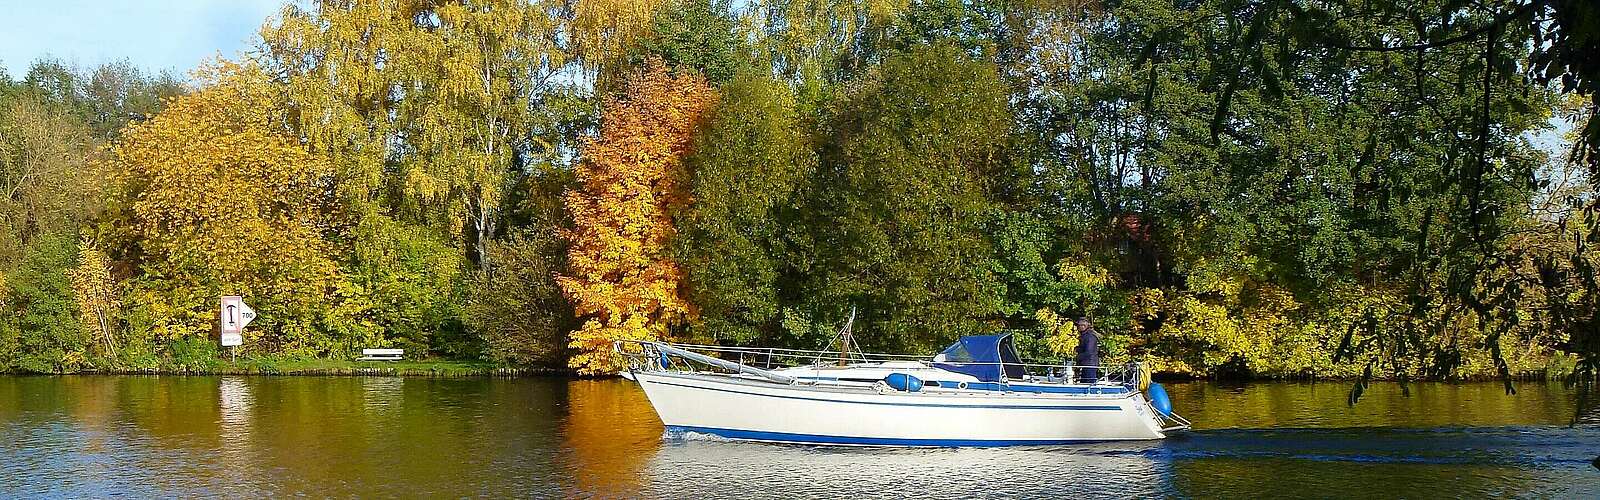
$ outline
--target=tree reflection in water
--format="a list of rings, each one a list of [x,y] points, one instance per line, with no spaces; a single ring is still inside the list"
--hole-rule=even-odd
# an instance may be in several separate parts
[[[631,496],[641,489],[643,479],[641,472],[647,459],[660,447],[663,428],[643,392],[629,382],[618,380],[572,380],[567,385],[567,400],[568,410],[563,428],[564,449],[570,457],[566,464],[578,493],[606,497]]]
[[[1138,496],[1227,497],[1319,496],[1451,497],[1512,496],[1600,498],[1600,477],[1590,463],[1600,451],[1600,414],[1559,384],[1522,383],[1516,396],[1505,396],[1497,384],[1418,384],[1407,399],[1394,387],[1375,385],[1356,407],[1344,405],[1345,384],[1169,384],[1178,411],[1194,419],[1200,429],[1166,441],[1105,443],[1052,447],[961,449],[842,448],[761,444],[665,435],[638,385],[624,380],[383,378],[379,377],[0,377],[0,498],[69,497],[596,497],[734,498]]]

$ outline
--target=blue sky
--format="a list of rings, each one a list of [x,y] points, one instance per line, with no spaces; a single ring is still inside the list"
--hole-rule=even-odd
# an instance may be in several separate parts
[[[126,58],[136,66],[149,71],[172,70],[184,75],[202,60],[219,53],[229,58],[250,47],[259,27],[266,18],[276,14],[283,0],[47,0],[43,1],[9,2],[0,17],[6,26],[0,30],[0,65],[14,79],[20,79],[34,60],[44,56],[52,56],[85,67]]]

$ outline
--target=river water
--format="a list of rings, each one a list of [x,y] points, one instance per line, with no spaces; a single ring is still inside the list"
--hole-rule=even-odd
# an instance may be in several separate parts
[[[363,378],[349,377],[0,376],[0,497],[256,497],[267,495],[326,497],[657,497],[671,498],[864,497],[924,498],[1095,496],[1422,498],[1500,495],[1523,497],[1600,498],[1600,472],[1590,463],[1600,452],[1600,409],[1579,410],[1578,397],[1558,384],[1525,383],[1510,397],[1496,384],[1414,384],[1408,398],[1395,385],[1374,385],[1354,408],[1346,406],[1344,383],[1169,383],[1176,410],[1195,422],[1196,430],[1164,441],[989,449],[867,449],[751,444],[666,435],[640,390],[624,380]]]

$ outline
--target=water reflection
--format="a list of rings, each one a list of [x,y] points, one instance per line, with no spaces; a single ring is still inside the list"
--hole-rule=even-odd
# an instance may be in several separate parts
[[[247,468],[251,466],[250,456],[247,450],[251,448],[252,411],[254,404],[253,395],[246,379],[239,377],[224,377],[219,382],[219,395],[218,400],[221,418],[218,423],[218,432],[221,442],[221,449],[217,456],[220,466],[228,470]]]
[[[1190,382],[1167,385],[1176,410],[1193,420],[1197,429],[1247,428],[1400,427],[1535,425],[1561,425],[1569,423],[1576,404],[1575,394],[1557,382],[1518,384],[1516,395],[1506,395],[1499,383],[1445,384],[1441,383],[1411,384],[1409,397],[1395,384],[1372,384],[1355,406],[1346,403],[1351,385],[1343,382],[1233,384]]]
[[[1505,396],[1495,384],[1417,385],[1408,399],[1392,386],[1374,386],[1358,406],[1344,405],[1347,384],[1171,384],[1177,409],[1196,421],[1199,430],[1167,441],[1002,449],[872,449],[766,445],[664,435],[643,393],[623,380],[503,379],[455,380],[345,377],[0,377],[0,497],[155,497],[295,495],[349,497],[665,497],[669,498],[1083,496],[1515,496],[1600,497],[1600,473],[1588,464],[1600,450],[1600,428],[1591,423],[1568,427],[1574,415],[1593,423],[1596,412],[1558,384],[1523,384],[1517,396]]]
[[[1600,425],[1600,386],[1591,386],[1585,388],[1575,389],[1583,391],[1577,397],[1577,407],[1573,419],[1573,425]],[[1600,463],[1596,463],[1597,468],[1600,468]]]
[[[576,380],[567,384],[568,412],[563,433],[565,449],[571,455],[567,467],[575,483],[575,493],[605,497],[627,496],[640,490],[645,476],[639,473],[645,465],[644,457],[650,457],[661,444],[662,428],[642,391],[619,387],[616,380]]]
[[[1169,491],[1170,464],[1156,460],[1150,451],[1160,445],[1148,443],[990,449],[883,449],[765,445],[695,439],[669,442],[653,456],[645,473],[651,478],[645,495],[672,498],[759,498],[798,497],[805,498],[896,497],[940,498],[1073,496],[1154,496]]]

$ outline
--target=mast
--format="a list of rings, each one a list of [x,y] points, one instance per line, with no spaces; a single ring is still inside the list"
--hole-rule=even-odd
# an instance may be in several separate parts
[[[853,338],[853,321],[856,315],[856,308],[852,306],[850,315],[840,333],[838,337],[840,341],[840,352],[837,366],[845,366],[848,361],[851,348],[855,342]]]
[[[819,366],[823,365],[823,359],[827,357],[827,350],[836,341],[839,345],[839,353],[836,360],[836,366],[846,366],[849,360],[852,348],[858,353],[862,351],[853,336],[853,322],[856,316],[856,308],[852,306],[850,315],[846,322],[833,338],[821,346],[812,362],[815,365]]]

